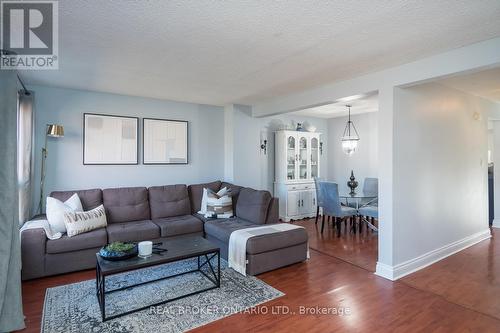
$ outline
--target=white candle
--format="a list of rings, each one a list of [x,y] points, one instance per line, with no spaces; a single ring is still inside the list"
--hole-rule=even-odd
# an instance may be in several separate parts
[[[143,242],[139,242],[138,245],[139,256],[144,257],[150,256],[152,253],[152,245],[153,245],[152,241],[141,241]]]

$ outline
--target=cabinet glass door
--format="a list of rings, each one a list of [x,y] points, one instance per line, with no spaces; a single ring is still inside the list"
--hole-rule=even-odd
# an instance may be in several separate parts
[[[316,138],[312,138],[311,143],[311,178],[318,177],[319,177],[319,140]]]
[[[290,135],[287,139],[287,180],[294,180],[297,178],[296,175],[296,165],[297,161],[296,144],[296,138]]]
[[[308,163],[308,141],[306,137],[300,137],[299,142],[299,178],[302,179],[307,179],[308,177],[308,169],[307,171]]]

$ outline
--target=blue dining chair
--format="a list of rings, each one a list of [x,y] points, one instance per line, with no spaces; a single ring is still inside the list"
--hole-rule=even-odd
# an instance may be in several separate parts
[[[323,233],[325,221],[325,215],[335,217],[337,230],[337,237],[340,237],[341,225],[342,221],[346,221],[347,219],[357,215],[357,210],[351,207],[342,206],[340,200],[339,195],[338,184],[331,182],[321,182],[321,187],[323,203],[323,213],[322,220],[321,233]]]
[[[363,186],[363,194],[370,196],[377,197],[378,195],[378,178],[365,178]],[[364,205],[369,201],[371,201],[371,199],[365,199],[361,201],[360,206]]]
[[[368,177],[364,179],[362,194],[372,197],[370,198],[365,198],[361,199],[358,205],[359,206],[360,207],[366,205],[373,200],[373,197],[377,197],[378,195],[378,178],[372,178]],[[354,201],[349,201],[348,200],[347,205],[354,208],[357,206],[357,203]]]
[[[363,186],[363,194],[372,197],[370,198],[365,198],[360,201],[358,208],[370,207],[364,210],[372,214],[372,215],[363,215],[360,213],[361,218],[360,223],[360,233],[362,229],[363,222],[367,222],[367,226],[373,225],[374,219],[378,219],[377,216],[373,216],[374,212],[378,214],[378,178],[365,178]],[[367,221],[371,219],[371,223]]]
[[[374,195],[378,194],[378,178],[376,178],[366,177],[364,181],[363,188],[363,192],[367,194],[374,194]]]
[[[379,220],[378,219],[378,208],[379,207],[374,204],[370,204],[359,208],[358,213],[359,211],[360,219],[367,223],[368,227],[375,231],[379,231],[378,230],[373,224],[375,219]],[[370,218],[371,222],[366,219],[366,218]]]
[[[317,177],[314,177],[315,186],[316,194],[316,199],[317,209],[315,223],[316,224],[318,223],[320,207],[323,207],[323,201],[321,187],[321,179]]]

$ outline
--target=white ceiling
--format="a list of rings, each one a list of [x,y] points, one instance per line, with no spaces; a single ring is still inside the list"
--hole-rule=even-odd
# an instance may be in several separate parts
[[[410,0],[376,1],[372,0],[246,1],[173,0],[125,1],[97,0],[59,0],[60,71],[26,71],[21,74],[30,83],[219,105],[230,103],[248,104],[322,84],[397,65],[476,42],[500,36],[500,0],[443,0],[433,1]]]
[[[293,112],[291,114],[321,118],[331,118],[347,116],[348,112],[346,105],[351,105],[351,115],[361,114],[365,113],[378,111],[378,94],[374,94],[360,95],[347,97],[339,100],[334,103],[310,108],[305,109]]]
[[[450,87],[496,102],[500,102],[500,68],[495,68],[473,73],[461,75],[439,80],[439,82]]]

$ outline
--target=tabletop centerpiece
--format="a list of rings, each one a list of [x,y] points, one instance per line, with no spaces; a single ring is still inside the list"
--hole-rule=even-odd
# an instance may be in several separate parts
[[[357,188],[358,184],[358,183],[355,179],[354,175],[353,170],[351,170],[351,174],[350,179],[347,183],[347,184],[350,189],[351,190],[349,194],[351,195],[355,195],[356,194],[355,189]]]

